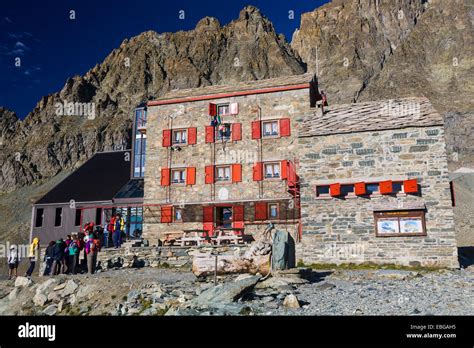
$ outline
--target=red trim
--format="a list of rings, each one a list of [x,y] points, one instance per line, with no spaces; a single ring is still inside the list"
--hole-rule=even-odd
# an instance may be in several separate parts
[[[160,101],[151,101],[147,102],[147,106],[154,106],[172,104],[198,101],[214,99],[226,98],[230,97],[243,96],[255,94],[260,94],[276,92],[281,91],[287,91],[301,89],[309,88],[310,84],[308,83],[296,85],[276,87],[270,88],[251,90],[245,91],[241,91],[226,93],[222,93],[207,95],[195,97],[185,97],[181,98],[164,100]]]

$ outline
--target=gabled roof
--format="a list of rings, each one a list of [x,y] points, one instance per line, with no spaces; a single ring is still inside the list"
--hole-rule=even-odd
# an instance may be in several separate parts
[[[310,114],[304,115],[301,120],[298,136],[305,137],[357,132],[396,129],[411,127],[422,127],[443,125],[443,118],[433,107],[431,103],[427,98],[421,97],[408,98],[348,104],[334,105],[325,108],[325,113],[323,117],[319,109]]]
[[[40,204],[69,203],[72,199],[76,202],[88,202],[107,201],[111,200],[118,191],[130,180],[131,164],[130,150],[125,151],[103,152],[94,155],[82,165],[35,203]],[[125,156],[128,151],[129,155]]]
[[[238,82],[231,84],[206,86],[197,88],[173,90],[167,93],[163,96],[153,101],[150,101],[146,104],[149,106],[171,104],[202,100],[224,98],[234,96],[265,93],[287,90],[309,88],[310,84],[315,78],[314,73],[307,73],[303,74],[267,79],[244,82]]]

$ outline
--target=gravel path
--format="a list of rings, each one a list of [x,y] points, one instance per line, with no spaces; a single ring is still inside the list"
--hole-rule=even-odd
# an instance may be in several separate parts
[[[436,272],[420,274],[402,279],[404,272],[400,272],[400,279],[392,279],[388,277],[378,276],[368,271],[344,271],[326,275],[314,282],[298,286],[295,290],[285,292],[296,294],[303,308],[295,309],[286,309],[280,305],[278,309],[270,309],[261,314],[276,315],[474,315],[474,272],[461,270],[457,271]]]

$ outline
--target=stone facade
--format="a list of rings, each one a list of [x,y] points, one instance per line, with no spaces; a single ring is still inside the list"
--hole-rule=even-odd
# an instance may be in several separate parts
[[[301,182],[303,238],[301,243],[297,245],[297,257],[307,263],[353,263],[372,262],[382,264],[422,265],[427,266],[458,267],[456,246],[443,127],[439,126],[410,128],[319,136],[299,138],[300,165],[299,172]],[[381,206],[393,207],[426,206],[426,236],[415,236],[375,237],[374,209]],[[400,193],[393,195],[374,194],[369,197],[348,196],[342,199],[337,197],[316,197],[315,185],[336,183],[377,182],[388,180],[403,180],[416,178],[421,188],[420,195]]]
[[[296,144],[297,124],[296,117],[310,110],[309,87],[299,89],[276,92],[179,103],[148,107],[147,136],[147,162],[145,175],[144,218],[144,235],[153,245],[164,232],[176,232],[192,228],[203,229],[203,205],[230,204],[244,204],[245,233],[255,233],[264,229],[269,220],[255,221],[254,203],[258,201],[279,202],[280,218],[274,222],[278,228],[294,233],[297,229],[295,221],[298,213],[290,203],[292,197],[288,192],[287,181],[280,179],[253,181],[253,167],[256,162],[266,162],[288,160],[292,161],[297,157]],[[239,111],[237,115],[221,117],[224,123],[241,123],[242,140],[237,141],[216,141],[212,143],[205,143],[205,127],[210,125],[211,118],[208,114],[209,103],[221,104],[238,103]],[[289,118],[291,135],[282,137],[264,138],[260,140],[251,139],[251,122],[259,119],[259,112],[262,121]],[[205,184],[205,167],[211,165],[228,165],[237,163],[242,165],[242,182]],[[186,129],[190,127],[197,127],[197,141],[195,145],[181,145],[181,151],[171,151],[169,147],[162,147],[163,129]],[[161,186],[161,168],[184,168],[191,167],[196,168],[196,181],[194,185],[174,184],[167,186]],[[172,205],[183,209],[183,222],[161,224],[161,205]],[[169,115],[176,115],[172,120]]]

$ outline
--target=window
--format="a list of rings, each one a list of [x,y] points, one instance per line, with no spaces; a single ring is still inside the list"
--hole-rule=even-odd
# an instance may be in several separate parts
[[[80,226],[81,224],[81,209],[76,209],[75,212],[75,226]]]
[[[134,152],[133,157],[133,164],[134,172],[133,174],[135,178],[144,177],[145,165],[146,140],[146,134],[137,133],[135,136]]]
[[[101,225],[102,221],[102,208],[96,208],[96,212],[95,223],[97,225]]]
[[[366,192],[368,195],[376,193],[379,193],[379,184],[377,183],[368,183],[370,184],[366,184]]]
[[[218,105],[218,114],[219,116],[228,115],[230,114],[230,111],[229,104],[221,104],[223,105]]]
[[[270,219],[278,219],[279,215],[279,208],[277,203],[269,203],[268,206],[268,215]]]
[[[186,130],[173,130],[173,135],[172,139],[173,144],[186,144],[186,139],[187,139],[186,135]]]
[[[219,166],[221,167],[216,167],[216,181],[230,181],[231,175],[231,170],[230,166]]]
[[[219,125],[216,129],[216,139],[219,140],[229,140],[231,137],[231,124],[230,124],[226,123],[228,124],[223,124]]]
[[[401,182],[393,182],[392,185],[392,190],[393,194],[395,194],[399,193],[403,191],[402,189],[403,183]]]
[[[182,209],[180,208],[174,208],[174,214],[173,218],[175,222],[182,222]]]
[[[56,208],[55,211],[55,222],[54,226],[56,227],[60,227],[62,223],[62,208]]]
[[[172,183],[185,183],[185,170],[183,169],[176,169],[172,170]]]
[[[264,121],[265,122],[262,122],[263,134],[264,138],[266,136],[278,136],[279,134],[279,122],[277,121]]]
[[[346,196],[352,193],[353,195],[354,191],[354,185],[352,184],[348,185],[341,185],[341,194],[342,196]]]
[[[280,178],[280,163],[276,162],[278,163],[268,163],[264,164],[265,176],[266,179],[275,178]]]
[[[329,195],[330,191],[330,186],[328,185],[324,185],[320,186],[317,186],[316,189],[316,195],[317,197],[322,196]]]
[[[376,226],[376,236],[380,237],[403,236],[426,236],[425,216],[425,212],[421,210],[416,211],[399,211],[377,212],[374,213],[374,217]]]
[[[43,223],[44,215],[44,209],[42,208],[37,208],[36,212],[35,227],[42,227]]]
[[[135,113],[135,123],[137,128],[141,128],[146,126],[146,121],[147,113],[145,109],[137,109]]]

